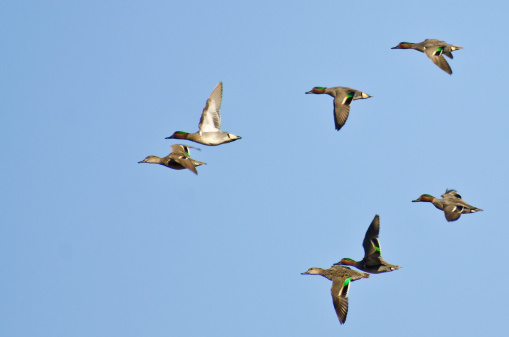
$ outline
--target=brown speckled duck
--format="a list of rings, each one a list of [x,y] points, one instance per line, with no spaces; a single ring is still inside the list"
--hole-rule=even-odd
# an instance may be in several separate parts
[[[172,151],[170,154],[162,158],[155,156],[148,156],[143,160],[137,163],[150,163],[159,164],[177,170],[188,169],[194,173],[197,174],[196,166],[204,165],[206,163],[195,160],[190,157],[189,150],[190,146],[187,146],[179,144],[171,145]]]
[[[356,271],[346,267],[335,265],[328,269],[317,268],[313,267],[300,275],[320,275],[332,281],[331,293],[334,307],[341,325],[345,323],[348,311],[348,294],[351,282],[363,278],[368,278],[369,274]]]

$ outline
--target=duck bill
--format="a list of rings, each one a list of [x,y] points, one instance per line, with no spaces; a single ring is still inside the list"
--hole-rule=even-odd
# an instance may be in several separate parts
[[[412,200],[412,202],[419,202],[422,200],[417,199],[416,200]]]
[[[170,137],[166,137],[165,139],[176,139],[172,136],[168,136]]]
[[[393,47],[390,49],[401,49],[397,46]]]
[[[313,92],[311,91],[307,91],[309,92],[305,92],[305,94],[313,94]]]

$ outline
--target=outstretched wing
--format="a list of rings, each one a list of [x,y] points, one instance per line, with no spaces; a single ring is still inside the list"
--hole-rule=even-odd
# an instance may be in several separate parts
[[[432,61],[434,63],[440,68],[449,74],[452,74],[452,71],[448,63],[445,59],[442,52],[443,48],[444,47],[439,47],[437,48],[429,48],[425,49],[425,53]]]
[[[375,216],[366,233],[363,243],[365,253],[364,260],[364,264],[367,266],[375,266],[380,264],[380,260],[381,254],[380,244],[378,239],[379,233],[380,228],[379,215],[375,215]]]
[[[172,156],[172,159],[177,163],[186,168],[190,170],[196,174],[198,174],[198,173],[194,164],[192,160],[189,156],[181,155],[175,155],[177,156]]]
[[[348,311],[348,295],[350,284],[350,278],[342,277],[344,278],[334,278],[332,281],[331,293],[335,310],[338,318],[341,324],[345,323]]]
[[[222,91],[223,87],[222,82],[219,82],[211,94],[207,101],[202,113],[199,124],[199,133],[208,132],[217,132],[221,131],[221,122],[220,111],[222,99]]]
[[[169,154],[170,158],[180,165],[190,170],[196,174],[197,174],[197,171],[195,167],[196,166],[190,156],[189,151],[190,146],[183,145],[179,144],[173,144],[172,146],[171,144],[172,151],[170,155]]]
[[[172,146],[171,144],[172,154],[190,156],[189,148],[194,148],[199,150],[199,149],[194,147],[180,144],[173,144]]]
[[[450,189],[452,190],[447,189],[445,193],[441,195],[443,199],[451,198],[458,199],[462,199],[461,195],[459,195],[457,191]]]
[[[443,210],[447,221],[452,222],[450,221],[455,221],[459,219],[461,215],[463,208],[463,206],[457,205],[446,205]]]
[[[334,114],[335,128],[339,131],[343,127],[347,120],[349,115],[350,109],[350,105],[353,100],[353,96],[356,92],[346,92],[340,91],[337,95],[334,100]]]

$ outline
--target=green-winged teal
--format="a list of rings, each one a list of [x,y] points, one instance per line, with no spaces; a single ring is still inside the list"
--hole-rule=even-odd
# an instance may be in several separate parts
[[[449,74],[452,74],[452,71],[448,63],[443,56],[444,55],[448,56],[449,58],[453,59],[452,51],[454,51],[463,48],[461,46],[451,45],[443,41],[435,39],[426,39],[425,41],[418,43],[401,42],[396,46],[390,49],[414,49],[424,53],[440,68]]]
[[[148,156],[143,160],[137,163],[151,163],[163,165],[176,170],[186,169],[186,168],[197,174],[196,166],[207,164],[190,158],[189,149],[194,147],[177,144],[173,144],[175,145],[171,145],[172,151],[170,154],[162,158],[155,156]]]
[[[199,131],[195,133],[190,133],[179,131],[174,132],[172,136],[165,138],[168,139],[184,139],[203,144],[213,146],[231,142],[242,138],[241,137],[225,132],[221,131],[221,120],[220,111],[222,99],[222,91],[223,87],[222,82],[219,82],[208,99],[202,113],[199,124]]]
[[[339,131],[343,126],[345,124],[350,112],[350,106],[353,100],[359,99],[363,99],[371,97],[371,96],[365,93],[351,88],[345,87],[332,87],[328,88],[324,87],[315,87],[305,94],[327,94],[334,97],[334,116],[335,128]]]
[[[441,195],[442,199],[436,198],[428,194],[423,194],[417,199],[411,202],[431,202],[437,209],[443,210],[446,218],[449,222],[458,220],[462,214],[467,213],[473,213],[483,211],[483,210],[476,207],[470,205],[462,199],[456,190],[451,190],[447,189],[445,193]]]
[[[368,278],[370,274],[359,272],[343,266],[334,265],[328,269],[317,268],[313,267],[300,275],[321,275],[332,281],[331,293],[334,307],[339,320],[341,324],[345,323],[348,311],[348,294],[351,282],[363,278]]]
[[[349,258],[344,258],[339,262],[337,264],[354,266],[355,267],[366,272],[373,273],[378,273],[389,272],[401,268],[400,266],[389,264],[381,257],[381,253],[380,244],[378,239],[380,227],[379,215],[376,215],[368,228],[363,241],[363,245],[365,253],[363,260],[359,261],[355,261]]]

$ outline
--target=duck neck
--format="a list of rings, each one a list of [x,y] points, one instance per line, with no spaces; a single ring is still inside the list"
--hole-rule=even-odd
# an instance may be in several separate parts
[[[348,258],[345,258],[340,261],[341,264],[346,265],[353,266],[357,268],[362,267],[363,265],[362,261],[356,261],[352,259]]]
[[[439,199],[435,198],[431,201],[434,206],[438,209],[443,210],[444,208],[444,203],[443,199]]]
[[[425,47],[420,44],[420,43],[416,44],[411,44],[408,48],[417,50],[423,52],[425,51]]]

